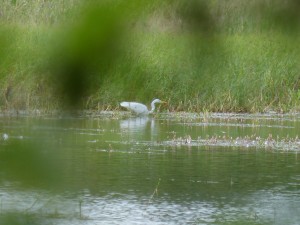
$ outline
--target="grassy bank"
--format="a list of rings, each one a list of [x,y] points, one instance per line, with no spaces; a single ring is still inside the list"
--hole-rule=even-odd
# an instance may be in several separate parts
[[[78,107],[92,109],[118,109],[118,105],[122,100],[149,102],[154,98],[166,99],[170,104],[161,110],[180,111],[244,111],[251,112],[275,110],[286,111],[300,110],[300,75],[299,71],[300,48],[298,24],[294,21],[299,14],[293,12],[300,7],[293,1],[286,1],[283,6],[278,0],[270,6],[269,1],[253,1],[250,5],[238,0],[227,3],[215,1],[192,1],[188,4],[179,0],[138,4],[134,1],[125,4],[121,1],[91,8],[84,6],[78,1],[16,1],[1,0],[1,26],[0,47],[1,64],[0,73],[0,109],[42,109],[51,110],[59,107],[67,102]]]
[[[228,35],[222,37],[222,41],[207,43],[207,39],[202,41],[208,46],[195,46],[200,49],[191,49],[190,42],[186,36],[161,35],[157,36],[146,34],[140,41],[135,43],[139,50],[132,60],[124,60],[116,71],[112,72],[99,92],[99,101],[103,101],[104,105],[122,98],[143,101],[150,100],[149,96],[158,96],[169,101],[169,110],[208,111],[261,111],[274,109],[287,110],[292,108],[297,109],[299,102],[299,79],[298,54],[299,46],[295,47],[294,43],[288,37],[277,35],[271,37],[267,34],[246,35],[242,34]]]

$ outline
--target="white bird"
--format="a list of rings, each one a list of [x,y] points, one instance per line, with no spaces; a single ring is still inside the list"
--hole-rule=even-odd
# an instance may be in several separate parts
[[[8,134],[4,133],[2,136],[3,140],[8,140],[9,137]]]
[[[155,109],[155,104],[158,103],[167,103],[158,99],[156,99],[152,101],[151,106],[151,110],[148,110],[147,106],[143,104],[135,102],[121,102],[120,105],[125,108],[133,112],[138,115],[147,115],[153,113]]]

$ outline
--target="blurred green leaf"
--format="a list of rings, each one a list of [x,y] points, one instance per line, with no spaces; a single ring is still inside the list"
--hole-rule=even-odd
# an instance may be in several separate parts
[[[21,184],[25,186],[36,187],[46,187],[48,188],[57,186],[61,180],[61,174],[60,170],[62,165],[60,164],[59,155],[54,153],[56,151],[51,151],[45,146],[42,147],[30,142],[25,142],[21,140],[14,140],[4,145],[0,152],[0,168],[5,179],[13,181],[21,182]]]
[[[43,224],[43,220],[35,217],[28,214],[24,213],[11,212],[11,213],[0,214],[0,224],[3,225],[39,225]]]
[[[107,4],[94,4],[85,8],[77,24],[73,24],[71,28],[64,37],[62,42],[56,54],[59,57],[55,57],[53,67],[55,69],[53,72],[59,85],[58,86],[67,103],[72,106],[76,106],[82,97],[87,96],[92,87],[99,87],[102,81],[107,75],[107,70],[115,65],[114,63],[120,54],[122,49],[120,45],[125,32],[124,19],[126,20],[123,9],[118,5],[109,3]]]

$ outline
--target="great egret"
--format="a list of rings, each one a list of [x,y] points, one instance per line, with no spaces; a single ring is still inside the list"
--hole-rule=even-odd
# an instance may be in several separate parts
[[[167,103],[158,99],[156,99],[152,101],[151,106],[151,110],[148,110],[147,106],[143,104],[135,102],[121,102],[120,105],[125,108],[126,108],[131,111],[138,115],[147,115],[153,113],[155,109],[155,104],[158,103]]]

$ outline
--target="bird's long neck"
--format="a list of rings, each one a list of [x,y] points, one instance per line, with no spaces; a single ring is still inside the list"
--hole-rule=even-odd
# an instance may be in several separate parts
[[[151,111],[150,109],[149,113],[153,113],[155,109],[155,104],[154,100],[151,104]]]

